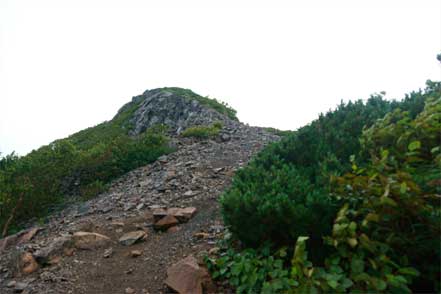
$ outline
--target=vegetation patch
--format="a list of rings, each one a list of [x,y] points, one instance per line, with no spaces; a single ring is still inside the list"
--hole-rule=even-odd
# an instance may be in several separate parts
[[[129,137],[120,126],[118,120],[101,124],[94,128],[90,128],[73,135],[65,139],[59,140],[33,151],[26,156],[20,157],[13,153],[4,157],[0,161],[0,227],[3,235],[17,231],[24,222],[43,217],[64,205],[70,195],[82,200],[89,199],[104,191],[110,181],[133,169],[154,161],[160,156],[172,151],[167,144],[168,140],[161,128],[154,128],[136,137]]]
[[[428,81],[426,90],[411,93],[402,101],[386,101],[379,95],[374,95],[365,103],[358,101],[339,105],[337,109],[321,115],[317,120],[269,146],[246,167],[236,173],[231,188],[225,192],[221,199],[223,218],[232,235],[233,239],[217,259],[206,260],[217,279],[226,280],[240,293],[321,293],[364,292],[387,293],[433,292],[440,291],[439,274],[440,247],[439,242],[440,196],[441,88],[441,83]],[[273,267],[268,267],[265,262],[272,259]]]
[[[190,127],[184,130],[181,134],[184,137],[193,137],[197,138],[204,139],[212,138],[218,136],[222,128],[222,123],[218,122],[214,123],[210,126],[198,126]]]

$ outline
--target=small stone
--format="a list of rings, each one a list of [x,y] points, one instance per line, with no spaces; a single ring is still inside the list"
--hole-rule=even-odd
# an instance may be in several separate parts
[[[219,247],[214,247],[212,248],[207,252],[211,255],[215,255],[219,253],[220,249]]]
[[[112,226],[119,227],[123,227],[125,224],[123,222],[119,222],[115,221],[111,223]]]
[[[20,293],[24,291],[27,287],[28,285],[27,283],[17,282],[14,287],[14,292],[16,293]]]
[[[105,250],[103,256],[105,258],[109,258],[111,257],[113,253],[113,249],[111,248],[109,248]]]
[[[216,173],[218,173],[224,170],[224,168],[222,167],[220,168],[215,168],[212,170]]]
[[[73,248],[65,248],[63,251],[63,252],[65,256],[73,256],[75,249]]]
[[[110,206],[106,206],[108,207],[101,208],[100,211],[101,213],[105,214],[111,211],[112,211],[113,208]]]
[[[49,265],[54,265],[58,264],[61,260],[61,256],[54,256],[50,258],[48,262]]]
[[[154,228],[158,230],[166,230],[171,227],[175,226],[180,223],[179,222],[173,215],[167,215],[154,224]]]
[[[136,293],[134,289],[129,287],[125,289],[125,293],[128,294],[132,294]]]
[[[144,238],[148,235],[147,234],[145,231],[139,230],[138,231],[134,231],[124,234],[119,240],[120,244],[127,246],[132,245],[143,238]]]
[[[8,282],[7,285],[8,288],[12,288],[15,287],[16,283],[17,285],[17,282],[13,280],[13,281]]]
[[[133,209],[134,207],[135,209],[135,204],[130,202],[128,204],[127,202],[124,206],[124,211],[128,211]]]
[[[225,134],[221,134],[220,138],[222,142],[226,142],[230,140],[231,138],[229,135]]]
[[[195,233],[193,236],[199,239],[205,239],[210,237],[210,234],[203,232],[197,232],[199,233]]]
[[[132,250],[130,254],[131,254],[131,257],[138,257],[142,255],[142,251],[138,250]]]
[[[142,210],[140,209],[144,208],[144,203],[141,203],[137,205],[136,208],[138,210]]]

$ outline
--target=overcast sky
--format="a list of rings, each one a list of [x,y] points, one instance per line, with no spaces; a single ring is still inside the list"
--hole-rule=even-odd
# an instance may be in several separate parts
[[[315,119],[319,113],[335,107],[341,99],[367,99],[371,93],[387,91],[386,98],[402,98],[404,93],[424,87],[426,79],[441,80],[441,68],[435,57],[441,50],[441,0],[393,1],[310,1],[226,1],[169,1],[53,0],[0,0],[0,150],[3,154],[15,151],[22,155],[40,146],[111,118],[122,105],[147,89],[168,86],[189,88],[199,94],[222,99],[237,109],[240,120],[252,125],[276,127],[282,129],[295,129]]]

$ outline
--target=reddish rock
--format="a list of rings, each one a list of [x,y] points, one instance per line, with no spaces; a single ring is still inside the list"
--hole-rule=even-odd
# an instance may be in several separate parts
[[[111,241],[109,237],[97,233],[87,232],[77,232],[73,234],[73,240],[75,248],[80,249],[89,250],[96,249],[98,248],[107,246]]]
[[[167,278],[165,282],[167,286],[171,288],[181,294],[203,294],[203,284],[208,278],[209,280],[208,272],[199,266],[195,257],[191,255],[173,265],[167,269]]]
[[[38,264],[32,254],[28,252],[27,252],[23,254],[21,258],[22,269],[22,273],[27,274],[29,274],[35,272],[39,268]]]
[[[186,222],[192,218],[197,211],[198,210],[194,207],[178,208],[174,208],[164,209],[160,208],[153,211],[153,215],[155,222],[156,222],[168,215],[170,215],[176,218],[180,222]]]
[[[179,222],[174,216],[170,215],[167,215],[154,224],[154,228],[158,230],[166,230],[171,227],[175,226],[180,223]]]

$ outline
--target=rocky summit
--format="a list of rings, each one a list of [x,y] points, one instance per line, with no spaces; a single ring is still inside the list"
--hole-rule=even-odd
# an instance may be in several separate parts
[[[143,293],[212,293],[229,291],[211,283],[202,262],[202,256],[217,251],[216,242],[224,230],[217,199],[229,185],[235,172],[246,164],[252,156],[269,143],[278,140],[278,136],[268,132],[263,128],[248,126],[201,101],[166,88],[147,91],[133,99],[120,110],[119,114],[131,110],[129,120],[132,126],[131,133],[138,134],[158,124],[167,125],[176,151],[161,157],[153,163],[133,170],[113,181],[107,191],[88,201],[72,205],[50,216],[44,225],[36,224],[21,232],[0,240],[0,293],[76,293],[80,294]],[[197,125],[207,125],[219,121],[223,123],[222,131],[216,136],[206,139],[189,138],[178,135],[186,128]],[[189,269],[185,273],[179,269]]]
[[[134,134],[139,134],[152,127],[159,124],[167,126],[172,133],[179,134],[184,130],[189,127],[197,125],[209,125],[215,122],[222,122],[223,124],[233,128],[237,127],[238,122],[226,116],[212,108],[204,105],[204,101],[211,101],[206,98],[197,95],[188,90],[184,90],[176,88],[164,88],[160,89],[148,90],[141,95],[133,97],[132,101],[125,105],[120,109],[119,114],[132,107],[137,107],[129,121],[134,126],[130,133]],[[205,100],[193,99],[197,97]]]

